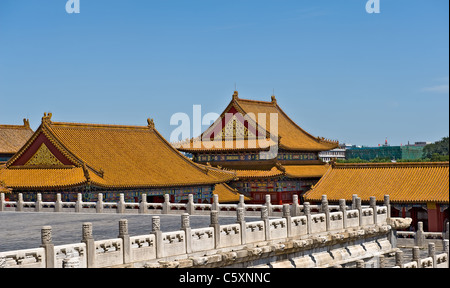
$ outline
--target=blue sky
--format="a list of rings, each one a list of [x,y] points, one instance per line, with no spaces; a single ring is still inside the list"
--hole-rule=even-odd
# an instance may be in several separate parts
[[[138,125],[146,125],[146,118],[153,117],[157,128],[167,139],[176,126],[170,126],[170,118],[174,113],[183,112],[191,116],[193,105],[202,105],[203,115],[210,112],[221,113],[232,98],[235,82],[241,98],[269,101],[273,88],[279,104],[293,120],[311,134],[354,144],[376,146],[387,138],[391,145],[405,144],[409,141],[436,141],[449,134],[449,0],[380,0],[381,14],[367,14],[365,8],[366,0],[108,0],[80,0],[80,14],[67,14],[65,8],[67,0],[0,0],[0,124],[21,124],[23,118],[29,118],[33,129],[38,127],[44,112],[53,112],[53,121]]]

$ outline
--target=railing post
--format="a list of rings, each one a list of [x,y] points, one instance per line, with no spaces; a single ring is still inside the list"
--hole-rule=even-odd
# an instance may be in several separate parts
[[[266,194],[268,195],[265,195],[265,204],[264,204],[267,208],[267,210],[268,216],[272,216],[271,202],[271,198],[270,194]]]
[[[298,196],[296,193],[294,196],[293,194],[293,202],[291,212],[291,216],[295,217],[300,215],[300,207],[299,203]]]
[[[307,234],[311,234],[311,211],[310,204],[309,202],[305,202],[303,205],[304,207],[303,212],[307,218]]]
[[[447,255],[447,261],[450,261],[449,258],[450,260],[449,255],[450,257],[449,250],[449,241],[448,239],[444,239],[443,241],[444,251]],[[450,268],[450,264],[448,267]]]
[[[287,219],[286,220],[287,236],[288,238],[291,237],[292,233],[291,228],[291,216],[290,205],[288,204],[283,204],[283,218]]]
[[[404,257],[403,256],[404,252],[400,250],[395,253],[395,265],[401,267],[399,268],[403,268],[403,261]]]
[[[158,258],[162,258],[164,255],[163,247],[162,232],[160,228],[160,217],[158,216],[153,216],[152,219],[152,231],[151,233],[155,235],[156,249],[156,257]]]
[[[170,198],[170,194],[164,194],[164,200],[162,208],[162,214],[170,214],[171,208]],[[147,203],[146,199],[145,198],[145,203]],[[144,200],[141,201],[144,202]]]
[[[185,240],[186,248],[186,253],[192,253],[192,239],[190,223],[190,215],[187,213],[183,213],[181,216],[181,230],[185,231],[185,236],[186,242]]]
[[[243,208],[245,212],[245,196],[243,194],[239,194],[239,203],[237,207],[239,208]]]
[[[103,213],[104,208],[103,205],[103,195],[102,193],[98,193],[97,201],[96,206],[96,213]]]
[[[352,204],[351,208],[352,210],[356,209],[356,200],[358,196],[356,195],[358,194],[353,194],[352,197]]]
[[[189,194],[188,197],[188,201],[186,209],[187,213],[191,215],[194,215],[195,211],[194,204],[194,199],[193,194]]]
[[[436,268],[436,252],[435,243],[429,243],[428,246],[428,257],[431,257],[432,258],[433,268]]]
[[[55,206],[55,212],[62,212],[62,206],[61,193],[57,193],[56,197]]]
[[[418,228],[415,234],[415,246],[422,247],[424,246],[425,238],[423,228],[423,222],[418,222]]]
[[[326,231],[329,231],[330,229],[330,214],[327,197],[326,195],[322,195],[321,207],[322,213],[325,213],[326,225]]]
[[[213,197],[213,202],[211,206],[211,210],[213,210],[220,211],[219,200],[219,196],[218,194],[214,194]]]
[[[412,250],[412,260],[416,262],[417,263],[417,267],[421,267],[419,266],[420,258],[420,248],[418,246],[414,246]]]
[[[82,198],[82,194],[80,193],[77,194],[77,199],[75,207],[75,212],[80,213],[78,212],[82,212],[82,207],[83,203]]]
[[[37,195],[35,205],[35,212],[41,212],[42,210],[42,195],[41,193],[37,193]]]
[[[363,226],[362,223],[363,225],[362,210],[361,199],[360,197],[356,197],[355,205],[355,209],[357,209],[359,214],[359,226]]]
[[[446,229],[444,237],[445,239],[449,239],[449,222],[447,222],[446,225]]]
[[[50,226],[43,226],[41,229],[41,245],[45,250],[45,257],[46,261],[45,266],[47,268],[55,268],[55,260],[54,245],[52,242],[52,227]]]
[[[145,194],[141,194],[141,200],[139,204],[139,214],[146,214],[148,212],[147,203],[147,195]],[[164,203],[163,205],[163,213],[164,211]]]
[[[117,203],[117,213],[119,214],[123,214],[125,211],[125,204],[124,195],[125,194],[121,193],[119,195],[119,203]]]
[[[0,193],[0,212],[3,212],[4,211],[5,203],[5,195],[4,193]]]
[[[126,264],[131,262],[131,247],[130,236],[128,232],[128,220],[126,219],[122,219],[120,220],[119,221],[119,233],[118,238],[121,238],[122,240],[123,260],[123,264]]]
[[[375,226],[377,223],[377,214],[378,216],[377,212],[376,197],[372,196],[370,198],[370,207],[372,208],[373,212],[373,222]]]
[[[385,260],[384,255],[379,255],[378,258],[378,268],[386,268],[386,258]]]
[[[379,264],[379,268],[386,268],[385,256],[383,255],[379,255],[378,258]]]
[[[19,192],[18,197],[16,204],[16,212],[23,212],[23,195],[24,194],[20,193]]]
[[[390,200],[390,196],[388,195],[384,195],[384,204],[387,208],[387,217],[388,219],[391,218],[391,211]]]
[[[343,224],[343,228],[346,229],[347,227],[347,212],[346,214],[347,209],[346,204],[346,200],[344,199],[340,199],[339,202],[339,209],[342,213]]]
[[[246,244],[246,229],[245,212],[245,208],[243,207],[238,207],[236,211],[237,213],[237,223],[240,224],[241,238],[241,244]]]
[[[214,233],[215,249],[218,249],[220,246],[220,226],[218,218],[219,216],[219,212],[215,210],[212,210],[210,214],[210,227],[213,227],[214,229]]]
[[[88,222],[86,222],[82,224],[82,243],[85,243],[86,247],[87,268],[95,268],[96,266],[96,253],[95,242],[93,236],[93,228],[92,223]]]
[[[365,268],[365,261],[363,260],[357,260],[356,263],[356,268]]]
[[[270,232],[269,215],[269,211],[267,206],[262,206],[261,209],[261,218],[264,223],[265,239],[266,241],[270,240]]]

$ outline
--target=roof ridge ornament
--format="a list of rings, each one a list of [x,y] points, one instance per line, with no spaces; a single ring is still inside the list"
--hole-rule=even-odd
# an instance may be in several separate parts
[[[25,128],[30,128],[30,126],[29,119],[25,118],[23,119],[24,125]]]
[[[51,112],[48,113],[44,112],[44,116],[42,118],[42,122],[45,123],[49,123],[51,122],[52,114]]]
[[[239,91],[235,90],[232,97],[234,101],[235,100],[240,98],[238,96],[238,92]]]
[[[85,162],[83,162],[83,168],[82,166],[84,174],[84,175],[87,181],[90,182],[91,180],[90,176],[89,171]]]
[[[152,131],[155,129],[155,126],[153,118],[148,118],[147,121],[149,129]]]
[[[284,173],[286,173],[286,169],[285,168],[280,162],[276,162],[275,167],[276,165],[276,168]]]

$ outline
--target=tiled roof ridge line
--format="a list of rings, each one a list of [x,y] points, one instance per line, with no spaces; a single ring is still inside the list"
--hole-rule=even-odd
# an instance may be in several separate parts
[[[402,162],[380,163],[332,163],[333,168],[341,169],[350,168],[390,168],[409,167],[414,168],[437,167],[449,167],[449,161],[443,162]]]
[[[51,122],[52,125],[70,128],[71,127],[95,128],[118,129],[136,129],[149,130],[149,126],[128,125],[108,124],[87,123],[67,122]]]
[[[29,123],[29,119],[25,118],[23,120],[24,124],[23,125],[7,124],[0,124],[0,129],[21,129],[32,130]]]

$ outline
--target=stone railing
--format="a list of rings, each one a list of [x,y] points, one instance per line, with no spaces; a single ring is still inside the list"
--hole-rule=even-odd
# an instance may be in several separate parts
[[[351,260],[344,263],[329,266],[335,268],[449,268],[449,240],[444,240],[444,252],[436,255],[436,248],[434,243],[428,243],[428,251],[423,252],[420,248],[416,246],[412,248],[412,256],[408,254],[411,259],[407,262],[405,255],[405,251],[397,248],[389,253],[381,253],[372,257],[371,261],[366,261],[363,259]],[[371,248],[366,245],[366,249],[370,250]],[[427,252],[427,255],[423,255]]]
[[[272,205],[270,195],[266,195],[266,201],[264,205],[245,204],[244,200],[244,196],[240,195],[238,204],[220,204],[218,195],[213,195],[213,204],[202,204],[194,203],[194,199],[192,194],[190,194],[187,203],[171,203],[170,198],[168,194],[164,195],[164,203],[148,203],[146,195],[143,194],[139,203],[133,203],[125,202],[124,194],[120,194],[119,202],[103,202],[103,193],[98,193],[98,202],[83,202],[81,193],[77,194],[77,202],[65,202],[61,201],[61,194],[57,193],[55,202],[43,202],[41,193],[37,193],[36,202],[31,202],[23,201],[23,194],[18,192],[17,201],[5,201],[5,193],[0,193],[0,212],[4,211],[14,212],[55,212],[78,213],[108,213],[131,214],[182,214],[187,213],[190,215],[208,215],[212,210],[217,211],[222,215],[234,216],[238,208],[243,208],[247,216],[259,216],[265,206],[270,216],[279,217],[283,216],[283,210],[285,205]],[[352,204],[347,206],[344,199],[340,200],[338,205],[329,205],[327,199],[326,195],[322,196],[322,202],[318,205],[311,205],[308,203],[299,206],[298,195],[293,195],[293,204],[289,204],[291,213],[291,216],[299,216],[304,214],[306,204],[311,211],[318,212],[328,210],[331,214],[333,211],[354,210],[358,210],[350,213],[346,218],[350,225],[355,225],[353,218],[358,213],[363,216],[359,225],[363,224],[367,219],[374,218],[373,209],[376,205],[375,197],[371,197],[370,205],[361,205],[361,199],[354,194]],[[385,208],[381,208],[374,214],[385,214],[390,215],[390,208],[389,195],[384,196],[384,204]]]
[[[263,253],[281,251],[286,248],[285,242],[289,241],[292,251],[299,251],[323,245],[333,245],[347,241],[353,243],[358,239],[364,239],[380,235],[386,238],[392,229],[387,224],[387,206],[374,206],[374,198],[369,208],[362,208],[359,201],[354,209],[347,209],[344,200],[340,202],[341,211],[331,212],[324,196],[320,213],[311,213],[311,206],[308,202],[303,205],[303,216],[291,216],[291,206],[286,204],[282,206],[282,218],[269,218],[269,208],[261,205],[260,220],[251,222],[245,222],[246,210],[240,206],[235,211],[237,218],[236,224],[220,225],[218,220],[220,211],[214,210],[210,211],[210,226],[194,229],[190,227],[190,215],[186,213],[181,214],[181,227],[180,231],[162,232],[160,225],[160,216],[152,216],[152,229],[150,234],[131,237],[128,232],[128,220],[119,220],[119,233],[118,238],[94,241],[92,223],[82,223],[82,243],[56,246],[52,242],[52,228],[48,226],[41,227],[41,248],[6,252],[0,252],[0,267],[48,267],[66,268],[73,267],[110,267],[137,264],[150,267],[170,267],[171,263],[177,263],[177,267],[201,267],[206,263],[231,263],[240,257],[257,257]],[[384,246],[391,249],[390,243],[379,242],[375,247]],[[238,250],[243,252],[239,255]]]
[[[446,232],[423,232],[423,223],[418,221],[418,228],[416,232],[408,231],[396,231],[397,237],[397,246],[402,247],[406,247],[411,248],[417,246],[422,248],[426,246],[431,243],[435,243],[438,248],[444,247],[444,240],[449,238],[449,224],[447,221],[446,228]]]
[[[428,257],[421,257],[420,248],[421,247],[415,246],[412,249],[412,261],[405,263],[404,258],[404,252],[400,250],[396,252],[395,257],[395,266],[391,268],[449,268],[449,240],[444,240],[443,243],[444,252],[436,255],[436,248],[435,243],[428,243]],[[382,265],[384,266],[384,262]]]

